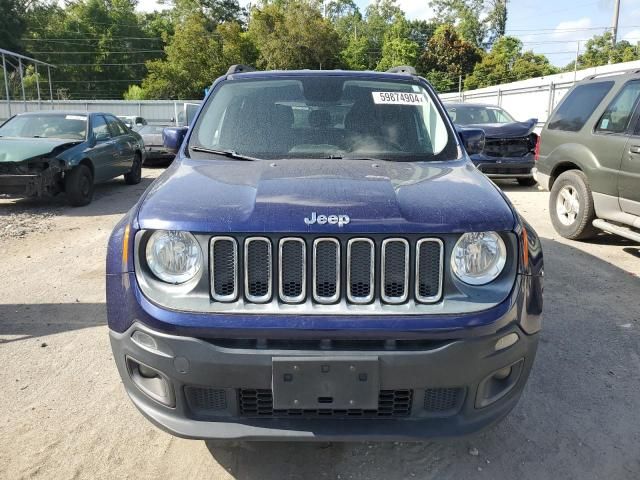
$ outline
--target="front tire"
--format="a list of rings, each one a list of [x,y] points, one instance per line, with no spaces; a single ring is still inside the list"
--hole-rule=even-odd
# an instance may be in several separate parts
[[[554,183],[550,193],[549,208],[551,219],[555,230],[563,237],[573,240],[583,240],[594,236],[598,231],[592,224],[596,217],[592,194],[585,174],[579,170],[570,170],[560,175]]]
[[[88,205],[92,200],[94,189],[94,182],[93,175],[90,168],[88,166],[81,164],[72,169],[64,178],[65,187],[65,191],[67,195],[69,204],[75,207]]]
[[[141,183],[142,173],[142,162],[140,154],[136,152],[134,159],[132,170],[126,174],[124,176],[125,183],[129,185],[135,185]]]

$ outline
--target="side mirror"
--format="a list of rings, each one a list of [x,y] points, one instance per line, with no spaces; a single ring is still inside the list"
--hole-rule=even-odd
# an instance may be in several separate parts
[[[485,135],[484,130],[475,128],[459,128],[458,132],[462,141],[462,143],[468,155],[472,155],[481,153],[484,149],[485,145]]]
[[[110,139],[111,138],[108,132],[102,132],[97,134],[96,133],[95,138],[96,142],[105,141]]]
[[[168,127],[163,130],[162,136],[163,138],[163,146],[167,149],[173,153],[177,153],[184,140],[186,134],[188,130],[188,127]]]

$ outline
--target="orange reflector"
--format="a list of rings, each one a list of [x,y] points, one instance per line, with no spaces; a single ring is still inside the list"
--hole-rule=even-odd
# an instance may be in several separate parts
[[[123,237],[122,254],[122,261],[124,270],[126,271],[128,264],[129,243],[130,229],[130,225],[127,225],[125,229]]]

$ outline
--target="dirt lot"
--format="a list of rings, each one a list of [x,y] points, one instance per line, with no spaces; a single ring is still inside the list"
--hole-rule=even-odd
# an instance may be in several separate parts
[[[503,184],[509,196],[543,238],[546,258],[545,328],[532,376],[519,405],[502,424],[470,438],[424,443],[249,444],[226,448],[171,437],[152,426],[133,408],[120,384],[108,342],[104,287],[104,264],[106,241],[113,226],[160,171],[145,170],[143,184],[128,188],[120,179],[98,188],[94,203],[82,209],[68,209],[62,196],[51,201],[0,200],[0,406],[0,478],[129,478],[342,479],[450,478],[455,479],[640,479],[640,246],[606,234],[588,244],[564,241],[554,233],[548,217],[546,192]]]

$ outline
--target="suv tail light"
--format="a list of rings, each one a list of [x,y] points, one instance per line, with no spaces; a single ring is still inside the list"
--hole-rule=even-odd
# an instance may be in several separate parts
[[[534,158],[535,162],[538,162],[539,160],[540,151],[541,143],[541,136],[539,135],[538,134],[537,138],[534,151]]]

